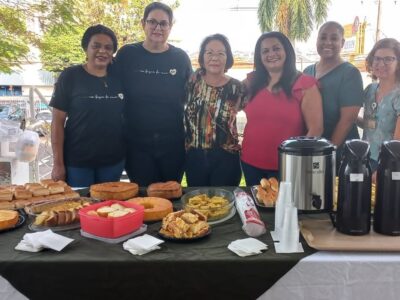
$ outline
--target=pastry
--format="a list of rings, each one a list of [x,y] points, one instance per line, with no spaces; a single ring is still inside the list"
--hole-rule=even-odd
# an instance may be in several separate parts
[[[277,179],[274,177],[269,178],[268,180],[270,184],[271,189],[276,192],[278,192],[279,187],[279,183]]]
[[[200,212],[207,216],[208,219],[220,219],[229,214],[230,211],[233,204],[231,201],[231,203],[225,198],[221,196],[212,196],[211,198],[206,194],[198,194],[188,199],[183,208],[187,211],[194,209],[198,212]]]
[[[14,203],[16,209],[20,209],[25,207],[31,204],[32,202],[29,200],[17,200],[12,202]]]
[[[14,195],[15,199],[19,200],[22,199],[27,199],[32,197],[32,192],[28,190],[24,189],[17,189],[14,191]]]
[[[279,183],[277,179],[273,177],[269,178],[270,179],[262,178],[260,181],[260,185],[257,185],[256,188],[257,191],[256,194],[257,201],[267,207],[274,207],[277,200],[279,187]]]
[[[33,206],[31,207],[27,207],[26,211],[29,213],[38,214],[36,213],[41,213],[45,211],[63,211],[73,209],[79,209],[83,207],[87,206],[91,204],[91,202],[85,199],[79,199],[75,200],[66,200],[62,201],[45,203],[38,205]]]
[[[6,188],[1,188],[0,191],[0,201],[11,201],[13,198],[13,193],[10,189]]]
[[[56,211],[48,210],[44,211],[37,216],[34,222],[35,225],[40,226],[48,226],[46,227],[61,226],[71,224],[76,222],[79,221],[79,217],[78,210],[76,209],[71,209],[67,210],[61,211]]]
[[[137,195],[139,188],[136,183],[120,182],[106,182],[108,183],[95,184],[90,187],[90,193],[91,197],[103,200],[109,199],[112,200],[125,200],[133,197]]]
[[[48,187],[49,184],[55,183],[56,182],[52,179],[42,179],[40,182],[42,186],[47,187]]]
[[[111,218],[121,217],[126,215],[130,212],[129,211],[123,210],[116,210],[108,214],[108,217]]]
[[[170,181],[166,182],[154,183],[148,186],[147,191],[147,196],[152,197],[157,197],[169,199],[178,198],[182,196],[182,188],[180,184],[178,182],[174,181]]]
[[[167,216],[163,218],[162,226],[160,230],[160,233],[166,236],[176,238],[195,238],[201,236],[205,234],[209,231],[209,225],[205,216],[196,210],[191,210],[189,213],[182,210],[177,212],[168,214]]]
[[[12,202],[6,201],[0,201],[0,209],[11,210],[15,209],[15,204],[13,200]]]
[[[87,212],[88,215],[109,218],[115,218],[124,216],[128,214],[133,213],[137,210],[136,209],[128,207],[126,207],[120,204],[116,203],[113,204],[109,206],[103,206],[97,209],[96,211],[92,210]]]
[[[32,190],[31,190],[34,197],[39,196],[46,196],[50,194],[49,190],[43,187],[39,188],[36,188]]]
[[[44,187],[40,184],[38,183],[26,183],[25,186],[25,188],[32,191],[32,190],[42,188]]]
[[[263,177],[260,181],[260,183],[261,187],[265,190],[269,188],[271,185],[268,179],[264,178]]]
[[[162,198],[154,197],[139,197],[127,200],[127,202],[135,203],[144,206],[144,221],[157,221],[163,219],[167,215],[173,211],[173,207],[171,201]]]
[[[47,185],[48,191],[49,189],[50,194],[56,194],[63,193],[64,191],[64,186],[58,183],[50,183]]]
[[[11,210],[0,210],[0,230],[1,230],[13,227],[17,224],[19,217],[18,212]]]
[[[108,217],[109,214],[117,210],[117,208],[114,208],[110,206],[104,206],[96,210],[97,214],[101,217]]]

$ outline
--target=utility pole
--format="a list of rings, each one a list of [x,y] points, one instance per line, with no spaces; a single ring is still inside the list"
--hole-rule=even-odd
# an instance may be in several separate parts
[[[380,31],[381,23],[380,25],[381,19],[381,0],[377,0],[378,9],[377,12],[377,22],[376,26],[375,41],[376,43],[380,38]]]

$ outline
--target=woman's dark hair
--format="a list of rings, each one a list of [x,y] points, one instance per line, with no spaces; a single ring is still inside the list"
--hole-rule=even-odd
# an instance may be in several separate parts
[[[109,28],[103,25],[99,24],[97,25],[91,26],[87,28],[83,35],[81,42],[81,44],[82,48],[86,51],[88,47],[90,41],[92,37],[93,36],[97,34],[104,34],[110,37],[112,41],[113,45],[113,53],[117,52],[118,46],[118,42],[115,33]]]
[[[375,53],[380,49],[392,49],[394,52],[398,63],[396,73],[395,73],[397,82],[398,81],[400,81],[400,42],[393,38],[385,38],[380,40],[374,45],[374,46],[367,56],[366,59],[366,65],[367,71],[371,73],[373,79],[376,80],[377,78],[376,76],[372,74],[372,66],[374,58]]]
[[[289,98],[292,93],[292,87],[300,72],[297,71],[296,66],[296,59],[294,50],[292,45],[288,38],[283,34],[279,32],[268,32],[262,34],[257,41],[254,54],[254,69],[253,76],[250,80],[250,100],[263,88],[265,88],[269,83],[271,78],[262,61],[261,54],[261,45],[264,40],[268,38],[275,38],[279,40],[284,49],[286,56],[281,77],[277,83],[273,86],[273,90],[277,90],[281,88]]]
[[[231,47],[227,38],[227,37],[221,34],[214,34],[209,36],[208,36],[202,41],[198,58],[198,61],[203,72],[204,70],[205,72],[204,63],[204,56],[206,48],[209,42],[216,40],[221,42],[224,45],[227,57],[225,67],[225,72],[233,66],[234,60],[232,52]]]
[[[146,7],[144,11],[143,21],[147,21],[146,20],[151,11],[158,9],[164,11],[168,16],[170,24],[171,25],[173,21],[173,12],[171,8],[167,5],[163,3],[159,2],[153,2],[146,6]]]
[[[320,29],[319,27],[318,36],[322,30],[326,27],[331,26],[335,27],[340,33],[343,38],[344,36],[344,27],[339,23],[335,21],[328,21],[321,25]]]

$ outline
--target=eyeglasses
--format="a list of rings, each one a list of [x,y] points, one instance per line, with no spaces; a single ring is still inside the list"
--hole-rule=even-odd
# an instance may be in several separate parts
[[[146,19],[146,24],[150,25],[148,26],[154,29],[159,25],[161,29],[165,30],[169,28],[170,27],[170,23],[164,20],[159,22],[157,20],[153,19],[148,19],[147,21]]]
[[[390,56],[381,57],[379,56],[373,56],[373,63],[377,64],[381,62],[382,62],[386,65],[389,65],[393,63],[396,59],[396,57]]]
[[[218,59],[225,59],[227,56],[225,52],[218,52],[208,51],[206,50],[204,54],[207,59],[212,59],[214,57]]]

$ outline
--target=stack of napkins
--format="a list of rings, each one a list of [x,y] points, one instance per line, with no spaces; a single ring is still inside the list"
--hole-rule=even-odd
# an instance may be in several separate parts
[[[252,255],[261,254],[261,250],[267,250],[268,248],[266,244],[254,238],[245,238],[247,239],[242,239],[232,242],[228,245],[228,249],[232,251],[238,255],[242,257],[244,257]]]
[[[135,255],[142,255],[150,252],[154,250],[160,249],[159,245],[165,241],[156,238],[147,234],[145,234],[145,235],[131,239],[130,239],[123,243],[123,248],[131,253]]]
[[[74,240],[52,232],[50,229],[45,231],[33,233],[28,233],[23,236],[23,240],[21,240],[19,244],[15,247],[15,250],[27,251],[30,252],[38,252],[45,248],[48,248],[53,250],[60,251]]]

